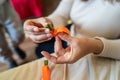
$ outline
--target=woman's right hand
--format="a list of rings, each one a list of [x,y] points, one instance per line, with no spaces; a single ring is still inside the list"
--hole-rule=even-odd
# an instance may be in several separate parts
[[[65,33],[60,33],[55,37],[56,41],[55,39],[54,51],[56,54],[56,56],[52,55],[49,54],[51,53],[44,51],[42,51],[41,54],[43,55],[49,60],[55,63],[59,64],[74,63],[83,57],[87,55],[92,53],[99,54],[102,52],[103,48],[103,42],[100,40],[95,38],[79,37],[80,38],[72,36],[71,36]],[[67,46],[69,47],[65,48],[62,46],[62,40],[66,41],[69,45]]]
[[[26,20],[24,23],[24,30],[25,32],[30,38],[31,39],[36,43],[39,43],[44,42],[49,40],[53,37],[50,30],[49,29],[44,27],[45,25],[49,24],[53,26],[52,21],[51,22],[48,18],[42,17],[41,18],[33,19]]]

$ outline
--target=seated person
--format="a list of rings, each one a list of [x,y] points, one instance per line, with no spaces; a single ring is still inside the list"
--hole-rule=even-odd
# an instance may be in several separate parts
[[[115,0],[62,0],[60,4],[54,13],[47,17],[45,17],[34,19],[27,20],[24,24],[24,29],[29,36],[33,41],[37,43],[41,43],[52,39],[53,37],[50,30],[43,27],[48,23],[57,27],[62,25],[66,25],[67,20],[70,19],[73,21],[73,25],[71,28],[71,35],[67,35],[66,33],[62,33],[58,34],[55,38],[54,53],[56,54],[52,55],[45,51],[42,51],[41,54],[45,56],[49,61],[49,65],[51,69],[51,79],[54,80],[112,80],[116,79],[119,80],[120,68],[119,69],[120,63],[120,48],[119,50],[120,44],[120,38],[119,40],[120,32],[120,17],[119,19],[120,13],[120,4],[119,0],[113,1]],[[18,73],[9,75],[7,76],[16,75],[18,74],[17,80],[23,79],[19,77],[21,76],[25,78],[24,79],[28,80],[36,80],[40,79],[42,80],[42,71],[41,71],[43,63],[44,58],[38,60],[28,64],[22,66],[10,71],[14,71]],[[68,47],[63,49],[61,41],[62,39],[68,43]],[[4,72],[1,76],[6,75]],[[25,73],[29,73],[26,77]],[[24,69],[20,72],[19,69]],[[15,77],[10,78],[14,80]]]
[[[10,0],[0,0],[0,34],[1,32],[0,37],[0,47],[1,49],[0,53],[2,56],[0,57],[4,57],[7,61],[8,60],[10,64],[10,67],[14,67],[18,65],[17,64],[16,61],[12,58],[13,54],[13,52],[17,53],[21,59],[25,59],[26,58],[26,54],[25,53],[19,46],[20,42],[21,44],[22,42],[25,38],[25,35],[23,31],[22,24],[19,18],[19,16],[18,16],[10,2]],[[8,38],[10,39],[8,43]],[[9,45],[10,42],[10,47]]]

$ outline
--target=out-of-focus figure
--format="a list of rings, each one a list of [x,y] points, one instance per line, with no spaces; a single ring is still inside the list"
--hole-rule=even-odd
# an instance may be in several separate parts
[[[23,50],[20,49],[19,44],[24,40],[25,36],[23,30],[22,24],[19,17],[11,4],[12,3],[8,0],[0,0],[0,58],[4,58],[6,60],[10,63],[10,67],[14,67],[18,65],[17,64],[15,60],[14,60],[12,56],[14,51],[16,53],[17,53],[21,59],[25,59],[26,57],[26,55]],[[10,42],[10,46],[9,44]]]
[[[21,20],[25,20],[26,18],[39,17],[43,16],[43,7],[42,0],[11,0],[12,3],[15,9],[19,15],[21,19]]]

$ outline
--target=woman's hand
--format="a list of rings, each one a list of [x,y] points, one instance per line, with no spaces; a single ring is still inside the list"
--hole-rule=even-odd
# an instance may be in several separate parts
[[[95,53],[99,54],[102,50],[103,48],[103,44],[100,40],[92,38],[87,38],[83,37],[79,38],[73,37],[64,33],[60,33],[57,37],[56,35],[55,47],[54,45],[55,52],[57,55],[58,56],[53,56],[48,53],[49,52],[43,51],[41,52],[42,54],[43,55],[49,60],[55,63],[61,63],[59,64],[66,63],[72,63],[76,62],[76,61],[90,53]],[[62,46],[62,44],[61,40],[62,40],[66,41],[69,45],[65,50]]]
[[[34,42],[39,43],[50,40],[53,36],[52,37],[51,31],[47,28],[43,27],[48,24],[53,25],[51,21],[49,19],[42,17],[43,18],[34,19],[26,20],[24,23],[24,30],[25,32]]]

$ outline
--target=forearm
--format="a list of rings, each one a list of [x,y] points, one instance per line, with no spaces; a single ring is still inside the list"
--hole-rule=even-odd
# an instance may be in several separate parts
[[[86,43],[87,41],[86,45],[87,49],[87,53],[89,53],[100,54],[102,52],[104,45],[103,47],[103,43],[100,39],[92,38],[85,38],[87,39]]]
[[[99,39],[103,42],[104,46],[102,52],[99,54],[97,55],[99,56],[111,58],[116,59],[120,59],[120,39],[112,40],[107,39],[99,37],[96,37]]]
[[[89,39],[90,45],[89,45],[91,49],[92,54],[93,53],[96,54],[100,54],[102,51],[104,46],[102,41],[99,39],[95,38],[91,38]]]

